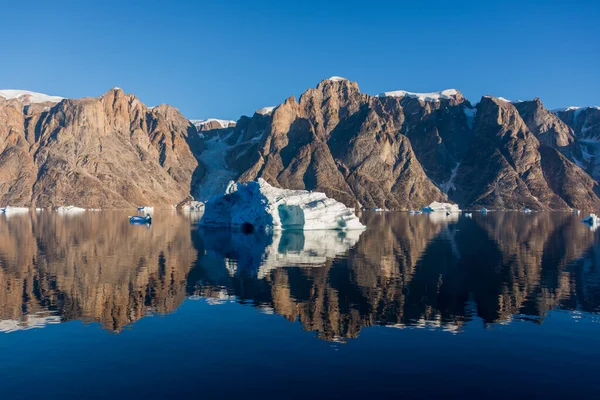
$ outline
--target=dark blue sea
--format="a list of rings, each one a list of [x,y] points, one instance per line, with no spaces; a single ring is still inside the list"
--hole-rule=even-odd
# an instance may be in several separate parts
[[[565,213],[474,213],[473,217],[367,212],[360,217],[367,227],[363,232],[307,231],[269,235],[200,228],[199,215],[156,211],[152,226],[130,226],[126,212],[87,212],[73,215],[47,212],[0,216],[0,399],[220,399],[487,398],[598,398],[600,362],[600,236],[579,220],[584,216]]]

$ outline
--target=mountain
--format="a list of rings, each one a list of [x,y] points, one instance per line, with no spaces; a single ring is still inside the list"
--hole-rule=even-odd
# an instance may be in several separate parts
[[[538,210],[599,209],[600,147],[600,109],[592,107],[548,111],[539,98],[515,103],[487,95],[474,105],[455,89],[426,93],[390,91],[374,96],[360,92],[357,82],[334,76],[305,91],[299,98],[289,97],[281,105],[265,107],[235,121],[213,119],[189,121],[173,107],[162,105],[150,108],[117,87],[99,97],[76,100],[24,91],[0,91],[0,205],[53,206],[71,204],[83,207],[123,208],[143,204],[169,208],[191,198],[204,201],[224,189],[230,180],[250,181],[261,177],[276,187],[321,191],[353,208],[415,209],[436,201],[452,201],[464,208],[519,209],[526,207]]]
[[[600,177],[600,107],[569,107],[564,109],[554,110],[554,114],[572,130],[576,139],[576,143],[571,156],[572,160],[588,172],[597,181]]]
[[[393,91],[374,96],[361,93],[356,83],[337,77],[322,81],[315,89],[309,89],[297,100],[291,97],[268,113],[255,113],[252,118],[242,117],[234,129],[221,136],[230,147],[224,157],[227,165],[238,180],[251,180],[261,177],[276,186],[322,191],[350,206],[402,209],[418,208],[432,201],[450,200],[469,208],[563,210],[571,208],[600,209],[598,182],[577,165],[575,135],[571,127],[543,106],[539,99],[514,104],[504,99],[485,96],[474,106],[455,89],[429,93],[415,93],[404,91]]]
[[[194,126],[174,108],[166,105],[148,108],[134,96],[126,94],[118,87],[97,98],[65,99],[56,102],[56,98],[28,94],[24,96],[0,97],[0,204],[21,205],[43,207],[71,204],[83,207],[123,208],[144,204],[160,206],[172,206],[188,198],[191,187],[195,187],[199,164],[194,154],[200,152],[202,144]]]

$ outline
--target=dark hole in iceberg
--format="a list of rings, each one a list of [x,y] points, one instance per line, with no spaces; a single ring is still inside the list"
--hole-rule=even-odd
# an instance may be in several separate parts
[[[242,233],[248,234],[254,232],[254,225],[248,222],[245,222],[241,224],[240,228]]]

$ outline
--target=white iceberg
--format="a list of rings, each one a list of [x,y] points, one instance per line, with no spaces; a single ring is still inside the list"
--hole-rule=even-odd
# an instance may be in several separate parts
[[[25,207],[18,207],[9,206],[1,208],[0,207],[0,212],[7,214],[12,213],[24,213],[29,212],[29,208]]]
[[[86,211],[85,208],[82,208],[70,205],[71,206],[61,206],[56,209],[57,212],[65,213],[66,212],[75,213],[82,212]]]
[[[333,229],[342,230],[365,229],[352,209],[337,201],[327,197],[324,193],[301,190],[292,190],[276,188],[270,185],[264,180],[259,177],[258,181],[243,183],[230,182],[223,194],[212,197],[205,205],[205,212],[200,222],[202,226],[217,227],[235,227],[251,231],[255,229],[270,230],[284,230],[288,229],[309,230],[322,230]]]
[[[523,211],[525,213],[531,213],[532,211],[532,210],[526,207]]]
[[[460,210],[458,205],[449,203],[446,203],[436,202],[435,201],[428,206],[422,208],[423,213],[424,212],[441,212],[454,213],[458,213],[462,210]]]
[[[591,213],[590,215],[581,221],[582,222],[589,226],[589,229],[593,231],[597,230],[600,225],[600,218],[595,214]]]

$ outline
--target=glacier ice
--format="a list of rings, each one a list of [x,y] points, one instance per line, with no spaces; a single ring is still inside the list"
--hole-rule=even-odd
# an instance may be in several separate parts
[[[215,227],[233,227],[245,230],[287,230],[291,229],[302,230],[317,230],[326,229],[349,230],[365,228],[352,209],[337,201],[327,197],[324,193],[301,190],[280,189],[272,186],[260,177],[257,181],[242,183],[230,182],[223,194],[214,196],[206,203],[204,215],[199,223],[204,226]]]

